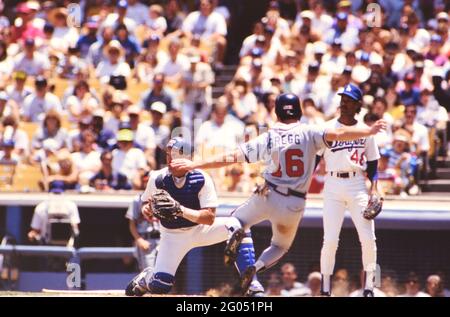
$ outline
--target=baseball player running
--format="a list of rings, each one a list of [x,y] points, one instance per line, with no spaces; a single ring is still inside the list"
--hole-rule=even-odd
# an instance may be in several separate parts
[[[335,256],[338,245],[340,231],[343,223],[345,210],[349,210],[354,224],[357,230],[362,249],[362,261],[366,275],[363,295],[366,297],[373,296],[373,273],[376,261],[376,248],[374,228],[374,221],[363,217],[364,209],[368,206],[369,196],[377,195],[377,161],[380,157],[378,148],[373,136],[366,135],[349,142],[335,141],[322,151],[325,160],[327,173],[324,188],[324,210],[323,214],[324,236],[323,246],[321,252],[322,295],[331,296],[331,276],[333,272],[335,263]],[[347,84],[341,93],[340,112],[339,118],[326,122],[326,129],[340,129],[344,127],[367,127],[364,123],[358,122],[354,117],[360,111],[362,104],[362,94],[359,88],[352,84]],[[371,183],[369,192],[366,187],[365,170]]]
[[[197,169],[186,172],[175,171],[167,167],[160,170],[151,172],[145,191],[140,198],[144,204],[142,210],[143,215],[149,220],[154,216],[159,218],[161,225],[160,229],[161,235],[159,249],[154,268],[147,268],[135,277],[128,285],[126,289],[126,296],[141,296],[146,293],[161,294],[169,293],[174,282],[174,278],[177,268],[184,257],[191,249],[202,246],[206,246],[226,241],[232,235],[229,229],[240,225],[235,218],[215,218],[215,211],[218,204],[214,185],[210,177],[202,171]],[[189,145],[181,139],[177,137],[170,140],[167,146],[167,163],[171,162],[173,158],[185,157],[190,154]]]
[[[262,271],[274,265],[288,250],[292,243],[304,211],[306,194],[311,181],[317,152],[327,147],[329,142],[355,140],[372,135],[385,128],[386,123],[382,120],[378,121],[371,127],[345,127],[326,130],[320,127],[307,125],[299,123],[302,113],[299,98],[293,94],[282,94],[277,97],[275,111],[279,122],[271,129],[252,140],[239,146],[239,148],[225,156],[218,156],[202,162],[193,162],[183,159],[171,161],[171,169],[179,171],[189,171],[198,168],[217,168],[237,163],[264,161],[267,167],[263,173],[265,180],[265,186],[256,192],[244,203],[231,213],[240,225],[235,229],[225,249],[225,262],[235,262],[241,275],[241,283],[242,291],[246,292],[258,272]],[[255,262],[253,243],[249,239],[250,227],[265,220],[270,220],[272,227],[272,237],[271,244]]]

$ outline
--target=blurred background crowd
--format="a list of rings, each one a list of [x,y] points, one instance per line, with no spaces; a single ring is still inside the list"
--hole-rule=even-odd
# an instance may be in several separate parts
[[[358,85],[364,93],[364,105],[359,116],[368,125],[383,117],[388,123],[388,131],[375,136],[382,155],[379,166],[383,191],[390,194],[415,195],[420,193],[420,185],[435,174],[437,158],[447,156],[450,97],[450,72],[449,1],[387,0],[324,1],[316,0],[259,1],[250,4],[263,13],[251,21],[252,30],[239,29],[243,21],[243,4],[221,0],[107,1],[92,0],[72,1],[0,1],[0,59],[1,185],[3,189],[31,191],[55,188],[82,192],[142,189],[150,171],[165,166],[165,146],[174,128],[182,128],[185,137],[192,139],[196,155],[210,155],[231,148],[275,124],[274,101],[280,92],[291,92],[300,96],[304,113],[302,123],[320,124],[339,115],[338,89],[351,82]],[[258,181],[259,165],[247,168],[233,167],[213,175],[218,191],[249,193]],[[320,194],[323,185],[324,165],[320,164],[310,190]],[[231,30],[240,30],[244,39],[239,41]],[[233,75],[224,81],[224,74],[231,71]]]

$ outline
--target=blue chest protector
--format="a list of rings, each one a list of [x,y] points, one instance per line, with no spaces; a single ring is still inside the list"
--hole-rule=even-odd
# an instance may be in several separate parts
[[[158,176],[155,182],[156,184],[156,188],[165,190],[177,201],[183,206],[195,210],[200,210],[201,208],[198,196],[205,183],[205,179],[202,173],[194,170],[186,174],[185,182],[182,188],[178,188],[175,184],[172,175],[168,174]],[[161,220],[161,223],[165,228],[172,229],[184,228],[196,226],[197,224],[181,217],[171,221]]]

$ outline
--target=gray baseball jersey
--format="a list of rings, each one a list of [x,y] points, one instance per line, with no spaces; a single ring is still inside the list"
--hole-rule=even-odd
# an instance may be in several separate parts
[[[254,139],[241,145],[240,148],[244,155],[247,162],[253,163],[259,161],[264,161],[266,167],[263,173],[263,177],[268,181],[278,186],[288,188],[300,192],[306,192],[308,191],[314,170],[316,153],[327,146],[325,139],[325,128],[298,123],[287,124],[277,123],[273,128]]]

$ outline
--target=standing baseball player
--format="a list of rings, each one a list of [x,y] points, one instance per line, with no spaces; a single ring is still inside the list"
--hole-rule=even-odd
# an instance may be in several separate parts
[[[373,296],[373,273],[376,263],[376,246],[374,228],[374,221],[366,219],[363,215],[371,197],[377,197],[377,161],[380,157],[378,148],[373,136],[366,135],[349,142],[334,141],[329,147],[325,148],[322,152],[326,165],[326,175],[324,189],[324,210],[323,214],[324,236],[323,246],[321,252],[322,295],[331,296],[331,277],[333,273],[340,232],[344,218],[345,210],[348,209],[359,236],[362,250],[362,261],[366,275],[363,296],[368,297]],[[340,129],[346,127],[367,127],[364,123],[358,122],[354,117],[361,111],[362,101],[362,94],[359,88],[352,84],[347,84],[341,93],[340,110],[340,117],[325,123],[326,129]],[[366,185],[366,172],[371,184],[368,192]]]
[[[173,171],[169,166],[160,170],[151,172],[145,191],[140,198],[143,203],[142,212],[149,221],[154,217],[160,218],[160,230],[161,234],[160,243],[155,265],[153,269],[146,268],[129,283],[126,289],[126,296],[141,296],[146,293],[161,294],[169,293],[175,280],[175,273],[184,256],[193,248],[211,245],[225,241],[231,237],[230,229],[240,225],[235,218],[215,218],[215,211],[218,204],[216,191],[210,176],[201,170],[192,170],[188,172]],[[170,140],[166,148],[168,164],[175,158],[190,157],[190,146],[182,139],[177,137]]]
[[[263,173],[265,184],[261,190],[257,190],[247,201],[231,213],[241,226],[234,230],[225,250],[225,262],[235,262],[241,275],[241,286],[243,293],[247,291],[257,272],[262,271],[276,264],[291,246],[304,211],[306,194],[310,184],[315,164],[316,153],[328,146],[327,142],[353,140],[375,134],[385,127],[385,122],[381,120],[376,122],[371,128],[365,127],[358,128],[348,127],[327,130],[323,128],[306,125],[299,122],[302,112],[299,98],[293,94],[282,94],[277,97],[275,110],[278,121],[273,128],[241,146],[224,157],[217,157],[201,162],[192,162],[188,160],[175,160],[170,163],[173,170],[186,171],[193,170],[197,168],[217,168],[237,163],[264,161],[267,167]],[[254,248],[250,238],[250,227],[265,220],[270,220],[272,227],[272,238],[271,243],[255,263]]]
[[[129,226],[130,232],[135,241],[136,249],[136,256],[140,271],[147,269],[147,271],[153,271],[155,264],[160,238],[160,229],[159,231],[160,224],[158,219],[154,217],[150,220],[152,221],[147,220],[141,212],[142,206],[141,196],[137,195],[130,205],[125,216],[129,221]]]

